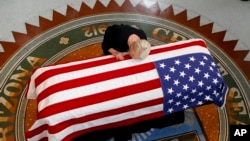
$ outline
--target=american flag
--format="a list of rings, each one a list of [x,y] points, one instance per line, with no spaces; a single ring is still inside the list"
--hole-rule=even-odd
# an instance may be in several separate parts
[[[178,111],[185,110],[191,107],[199,106],[205,104],[204,102],[212,102],[221,107],[224,103],[225,94],[227,91],[227,86],[223,83],[223,79],[213,59],[210,55],[204,54],[205,55],[197,54],[190,54],[168,59],[161,60],[154,63],[157,69],[161,82],[164,95],[164,110],[165,114],[170,114]]]
[[[141,121],[159,117],[179,111],[202,105],[208,101],[212,102],[221,107],[225,104],[225,99],[227,92],[227,87],[223,80],[218,69],[203,40],[199,39],[191,39],[189,40],[152,47],[151,53],[146,59],[142,60],[129,59],[128,54],[125,60],[121,61],[117,61],[114,56],[105,56],[92,59],[39,68],[34,73],[31,77],[26,97],[30,99],[37,99],[38,107],[37,120],[26,133],[26,138],[31,141],[46,140],[70,140],[79,135],[93,131],[132,124]]]

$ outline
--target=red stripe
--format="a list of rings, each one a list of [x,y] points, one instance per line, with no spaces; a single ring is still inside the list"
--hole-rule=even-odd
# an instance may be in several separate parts
[[[81,117],[76,119],[71,119],[67,121],[65,121],[56,125],[52,126],[47,125],[43,125],[33,130],[26,133],[26,137],[29,138],[33,137],[32,136],[32,135],[41,133],[46,130],[51,134],[55,134],[61,131],[70,126],[75,124],[87,122],[93,120],[99,119],[101,116],[101,118],[114,115],[123,113],[147,107],[156,105],[164,103],[163,102],[163,98],[158,98],[160,99],[156,99],[149,101],[140,103],[124,107],[98,113]],[[160,112],[152,113],[145,115],[133,118],[127,119],[122,120],[117,122],[111,123],[104,125],[96,126],[88,128],[85,129],[80,131],[83,135],[83,133],[87,133],[93,131],[97,129],[106,129],[111,127],[111,126],[115,127],[127,125],[141,121],[149,119],[152,119],[156,117],[160,117],[164,114],[161,110]]]
[[[25,137],[28,138],[32,138],[32,137],[41,133],[44,131],[46,131],[48,129],[48,125],[46,124],[39,126],[39,128],[34,129],[30,131],[28,131],[25,133]]]
[[[63,130],[68,127],[72,125],[81,123],[85,123],[89,121],[95,120],[106,117],[121,114],[127,112],[133,111],[136,110],[147,107],[156,105],[164,103],[163,102],[163,98],[158,98],[160,99],[156,99],[140,103],[123,107],[107,111],[97,113],[89,115],[85,115],[85,116],[73,119],[71,119],[67,121],[62,122],[54,126],[50,126],[49,128],[49,132],[52,134],[54,134]],[[123,118],[126,119],[126,117]]]
[[[143,71],[147,71],[155,69],[155,67],[153,63],[146,63],[148,64],[144,64],[126,68],[120,69],[119,69],[112,71],[102,73],[84,77],[79,78],[66,81],[56,84],[52,85],[46,89],[45,89],[40,93],[38,95],[37,99],[38,103],[42,100],[54,93],[61,91],[78,87],[83,86],[90,84],[93,84],[99,82],[116,78],[123,76],[125,76],[143,72]]]
[[[98,93],[91,95],[83,97],[79,97],[79,98],[66,101],[62,101],[61,103],[57,103],[47,107],[40,111],[38,115],[38,119],[44,118],[58,113],[63,112],[77,108],[94,104],[114,99],[119,98],[137,93],[143,92],[161,87],[161,84],[159,79],[154,79],[156,80],[146,81],[148,82],[139,83],[135,85],[132,85],[119,88]]]
[[[87,63],[77,64],[58,68],[50,69],[44,72],[35,79],[35,82],[36,86],[37,86],[48,78],[49,78],[55,75],[69,72],[80,70],[93,67],[106,64],[112,63],[118,61],[114,58],[109,58],[101,60],[100,60],[88,62]],[[44,68],[46,68],[45,66]]]

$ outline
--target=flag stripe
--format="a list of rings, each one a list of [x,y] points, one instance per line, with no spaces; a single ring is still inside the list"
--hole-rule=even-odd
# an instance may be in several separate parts
[[[122,76],[132,75],[138,73],[145,71],[151,70],[155,68],[153,63],[146,63],[148,64],[143,64],[138,66],[134,66],[126,68],[101,73],[101,71],[99,74],[91,75],[74,79],[69,80],[61,82],[56,84],[52,81],[46,81],[43,83],[47,83],[43,89],[38,90],[39,95],[37,99],[38,99],[39,102],[48,96],[60,91],[63,91],[69,89],[85,86],[90,84],[94,84],[100,82],[109,80],[121,77]]]
[[[61,102],[50,106],[48,106],[42,110],[41,110],[38,118],[43,118],[57,113],[60,112],[68,111],[68,110],[80,107],[94,104],[122,97],[137,93],[138,93],[149,90],[150,89],[155,89],[160,87],[161,85],[159,79],[155,79],[155,80],[148,81],[143,83],[139,83],[135,85],[127,86],[98,93],[94,94],[88,96],[80,97],[79,98]],[[68,106],[63,106],[66,105]]]
[[[69,140],[86,133],[99,130],[113,128],[121,126],[129,125],[137,123],[141,121],[150,120],[148,119],[153,119],[157,118],[162,117],[162,112],[160,111],[161,112],[157,112],[150,114],[145,115],[140,117],[134,118],[129,119],[118,122],[117,122],[114,124],[107,124],[95,127],[89,129],[85,129],[89,131],[81,130],[77,131],[72,133],[73,134],[70,134],[63,139],[65,140]]]
[[[52,126],[49,128],[49,132],[52,134],[54,134],[63,130],[66,128],[76,124],[77,123],[81,123],[82,129],[86,129],[106,124],[120,121],[128,119],[130,117],[126,116],[122,117],[123,116],[116,117],[115,119],[111,118],[111,117],[129,112],[138,110],[139,109],[145,109],[152,106],[159,105],[158,108],[157,112],[162,110],[163,107],[162,106],[163,98],[158,98],[160,99],[156,99],[140,103],[119,108],[107,111],[100,112],[92,114],[88,114],[85,116],[83,116],[73,119],[72,118],[68,120],[59,123],[59,124]],[[133,113],[134,116],[139,116],[144,115],[144,113],[140,113],[141,112],[137,111],[138,113]],[[153,112],[148,109],[149,112],[147,114]],[[75,121],[76,119],[77,121],[77,122]]]
[[[68,111],[63,112],[59,112],[55,114],[48,117],[46,117],[38,122],[33,126],[32,126],[31,130],[33,130],[44,124],[47,124],[47,121],[51,121],[49,123],[49,125],[53,126],[62,122],[65,120],[69,120],[73,118],[78,118],[82,116],[85,116],[89,114],[95,114],[99,112],[107,111],[127,106],[141,103],[157,99],[163,99],[162,89],[160,88],[156,88],[158,89],[148,90],[147,92],[143,92],[127,96],[116,99],[111,100],[86,106],[79,107]],[[74,117],[71,116],[74,115]],[[98,107],[100,108],[95,108]]]
[[[38,85],[42,82],[46,80],[46,79],[58,74],[66,73],[78,70],[89,68],[94,67],[92,66],[97,66],[110,63],[114,62],[114,59],[116,58],[108,58],[104,60],[99,60],[97,61],[84,63],[73,65],[66,66],[61,68],[50,69],[47,71],[42,72],[42,75],[38,76],[37,77],[35,81],[36,85]]]
[[[48,134],[49,136],[48,130],[43,130],[48,128],[47,124],[43,124],[43,125],[38,128],[37,128],[25,133],[26,138],[28,138],[28,140],[40,141],[44,139],[46,141],[50,140],[48,138]]]
[[[40,111],[46,107],[52,105],[50,104],[55,104],[59,102],[62,102],[70,100],[75,100],[79,98],[83,98],[87,96],[90,96],[94,94],[106,93],[109,95],[108,96],[113,94],[114,92],[115,94],[115,89],[120,89],[118,88],[126,87],[125,91],[123,93],[128,91],[133,88],[137,89],[136,88],[136,86],[132,86],[138,84],[146,86],[151,84],[146,83],[144,84],[142,83],[154,80],[158,80],[159,82],[159,78],[156,72],[156,70],[151,70],[149,71],[148,71],[132,75],[122,77],[100,82],[79,87],[60,91],[51,95],[39,102],[38,106],[38,110]],[[50,101],[49,103],[47,102]]]
[[[136,105],[131,105],[123,108],[96,114],[98,115],[92,115],[85,117],[84,116],[78,119],[70,119],[72,120],[62,122],[58,125],[52,126],[47,125],[49,124],[44,124],[26,134],[27,137],[32,137],[33,134],[40,134],[40,136],[43,136],[44,132],[44,127],[49,132],[45,132],[49,137],[53,136],[57,137],[61,137],[62,138],[56,140],[63,140],[63,137],[71,133],[75,132],[80,131],[83,133],[88,133],[88,132],[96,130],[96,128],[104,129],[107,128],[115,127],[123,125],[127,125],[143,120],[147,117],[146,119],[150,119],[153,117],[159,117],[163,116],[162,107],[162,103],[163,99],[161,97],[160,99],[156,99],[148,102],[141,103]],[[112,114],[112,112],[116,112],[118,114]],[[148,118],[147,115],[151,115]]]
[[[162,105],[160,103],[159,105],[155,105],[153,106],[140,109],[123,113],[118,115],[112,115],[114,116],[107,117],[92,121],[90,124],[94,123],[98,123],[101,122],[99,126],[102,126],[101,130],[102,129],[105,129],[113,127],[128,125],[144,120],[146,119],[144,118],[151,119],[157,117],[162,117],[163,115],[162,111],[160,111]],[[62,135],[66,135],[65,133],[71,132],[70,133],[76,132],[71,130],[76,128],[82,130],[86,130],[85,132],[92,128],[82,129],[82,125],[84,125],[84,123],[80,123],[82,124],[76,124],[71,127],[66,128],[66,130],[60,132],[61,134],[56,136],[60,137]],[[116,121],[116,119],[119,119],[123,117],[127,117],[127,119],[126,120],[122,120]],[[109,124],[104,121],[110,121],[113,120],[115,121]],[[94,128],[98,127],[98,126],[94,126]],[[140,113],[140,115],[138,114],[136,113]],[[93,128],[92,131],[94,131]],[[102,123],[107,123],[105,124]]]
[[[152,54],[156,54],[162,52],[172,51],[175,50],[182,49],[194,46],[197,46],[207,48],[205,42],[200,40],[195,41],[189,42],[188,42],[184,44],[179,44],[177,41],[176,45],[172,45],[171,43],[171,47],[167,47],[166,45],[162,45],[166,47],[162,48],[162,46],[159,46],[158,49],[153,50],[149,53]]]

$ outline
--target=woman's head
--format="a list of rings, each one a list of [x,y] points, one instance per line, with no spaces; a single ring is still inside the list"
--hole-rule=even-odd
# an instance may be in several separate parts
[[[143,39],[135,41],[131,44],[129,51],[129,53],[132,58],[139,59],[143,59],[147,57],[149,55],[150,51],[151,45],[147,40]]]

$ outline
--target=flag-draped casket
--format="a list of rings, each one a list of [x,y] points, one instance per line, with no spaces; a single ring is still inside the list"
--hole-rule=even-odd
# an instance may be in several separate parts
[[[184,41],[156,46],[152,47],[151,53],[147,58],[142,60],[130,59],[127,54],[125,61],[117,61],[115,57],[111,56],[106,56],[63,64],[38,68],[31,77],[26,96],[29,99],[36,99],[38,104],[37,119],[33,125],[26,133],[26,139],[36,141],[44,139],[47,140],[69,140],[79,135],[101,129],[129,125],[141,121],[156,118],[187,109],[192,108],[211,102],[220,107],[224,106],[226,94],[228,89],[205,43],[202,39],[192,39]]]

